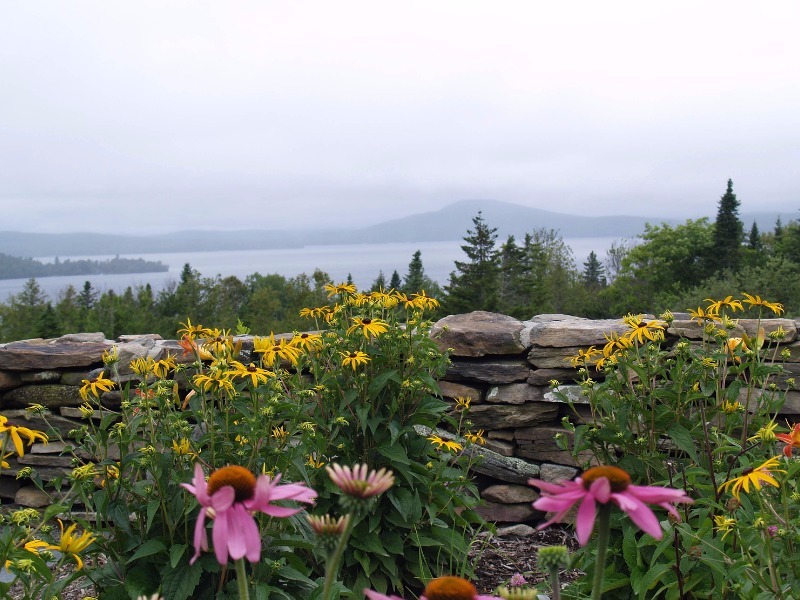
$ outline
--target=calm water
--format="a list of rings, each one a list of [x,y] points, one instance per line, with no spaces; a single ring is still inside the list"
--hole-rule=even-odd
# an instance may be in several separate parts
[[[205,277],[234,275],[242,279],[256,271],[263,275],[276,273],[290,278],[301,273],[311,274],[317,268],[327,272],[335,282],[345,281],[349,273],[359,288],[368,288],[382,269],[388,283],[394,269],[403,277],[414,252],[420,250],[426,275],[441,284],[447,283],[455,260],[465,260],[460,241],[441,242],[337,245],[333,246],[309,246],[301,248],[233,251],[120,255],[125,258],[143,258],[169,265],[169,272],[135,274],[46,277],[37,280],[41,288],[52,300],[56,300],[59,292],[71,284],[79,291],[88,279],[99,292],[111,289],[120,293],[130,286],[150,284],[155,291],[162,290],[170,281],[177,282],[184,264],[188,263]],[[617,238],[600,237],[596,238],[564,238],[572,249],[579,269],[591,250],[595,250],[600,260],[604,260],[606,251]],[[5,301],[9,295],[19,293],[27,280],[23,279],[0,280],[0,301]],[[61,260],[68,258],[75,260],[83,258],[102,259],[114,257],[59,256]],[[52,261],[54,257],[45,257],[38,260]]]

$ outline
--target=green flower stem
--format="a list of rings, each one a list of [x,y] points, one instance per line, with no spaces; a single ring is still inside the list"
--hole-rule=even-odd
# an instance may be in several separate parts
[[[321,599],[324,600],[330,600],[330,594],[333,583],[337,577],[341,560],[349,538],[355,525],[355,515],[351,513],[348,517],[348,521],[345,529],[340,536],[336,547],[333,552],[328,555],[325,570],[325,577]]]
[[[559,568],[552,568],[550,571],[551,597],[551,600],[561,600],[561,589],[559,577]]]
[[[249,600],[249,593],[245,562],[244,557],[235,561],[235,565],[237,585],[240,600]]]
[[[600,600],[602,597],[602,590],[606,560],[606,555],[608,546],[610,529],[610,518],[612,507],[610,502],[600,506],[598,517],[598,525],[597,548],[595,567],[592,588],[592,600]]]

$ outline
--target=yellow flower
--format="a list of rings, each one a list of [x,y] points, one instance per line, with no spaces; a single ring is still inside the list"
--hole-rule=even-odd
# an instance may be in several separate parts
[[[276,365],[276,361],[285,360],[289,362],[293,365],[297,364],[301,352],[299,348],[293,345],[284,338],[276,340],[272,332],[268,338],[255,337],[253,341],[255,353],[261,353],[263,364],[272,367]]]
[[[176,360],[173,355],[167,354],[166,358],[153,362],[152,372],[159,378],[164,380],[167,376],[169,371],[175,369],[176,365]]]
[[[4,415],[0,415],[0,433],[5,433],[7,439],[10,439],[18,456],[24,456],[25,446],[33,444],[36,440],[40,440],[47,445],[48,440],[48,436],[40,431],[14,425],[8,423],[8,419]],[[22,436],[27,437],[27,444],[23,443]]]
[[[462,450],[463,446],[457,442],[453,441],[446,440],[437,435],[433,435],[426,438],[429,440],[440,450],[444,447],[447,451],[457,452]]]
[[[584,351],[583,349],[579,349],[577,354],[575,356],[566,358],[565,360],[569,360],[571,365],[574,367],[590,364],[601,352],[594,347],[596,346],[591,346]]]
[[[698,324],[704,325],[707,322],[717,322],[721,320],[719,316],[711,310],[707,311],[701,307],[698,307],[696,311],[688,308],[688,312],[690,316],[690,320],[697,320]]]
[[[636,315],[628,314],[623,318],[623,322],[628,325],[631,331],[626,334],[625,338],[631,341],[638,340],[639,344],[644,344],[646,339],[652,341],[659,341],[664,339],[664,322],[658,320],[642,321],[643,315]]]
[[[75,468],[71,471],[70,478],[76,481],[82,481],[94,478],[98,475],[95,464],[93,463],[89,463]]]
[[[210,337],[212,334],[212,330],[204,327],[201,325],[193,325],[188,317],[185,324],[181,322],[182,328],[177,331],[179,336],[192,340],[198,337]]]
[[[230,330],[212,329],[208,337],[203,340],[203,347],[217,357],[223,357],[227,356],[233,352],[234,348],[233,338],[230,334]]]
[[[362,364],[366,364],[370,359],[366,353],[359,351],[352,351],[348,353],[344,352],[340,352],[343,358],[342,366],[350,366],[355,371],[358,366]]]
[[[714,521],[718,531],[723,533],[722,538],[720,539],[724,540],[730,533],[734,531],[736,523],[735,519],[721,515],[714,516]]]
[[[484,437],[484,432],[483,428],[474,433],[468,431],[465,435],[465,438],[471,443],[481,445],[485,445],[486,441]]]
[[[321,306],[323,307],[305,308],[301,309],[299,313],[301,317],[307,318],[311,318],[316,319],[325,318],[331,311],[330,307],[326,306]]]
[[[193,384],[207,392],[211,391],[222,392],[235,393],[235,389],[231,380],[225,372],[217,370],[209,370],[208,374],[196,374],[193,379]]]
[[[187,438],[183,438],[179,441],[174,439],[172,443],[172,448],[175,453],[180,456],[188,456],[193,457],[197,455],[192,449],[190,442]]]
[[[85,531],[79,536],[75,535],[76,524],[73,524],[64,530],[63,522],[59,519],[61,534],[58,545],[48,545],[47,549],[59,551],[66,555],[70,555],[75,559],[78,571],[83,568],[83,562],[79,555],[85,549],[97,539],[90,532]]]
[[[115,386],[114,381],[104,378],[104,371],[101,371],[98,377],[90,380],[84,379],[82,381],[82,386],[79,392],[82,399],[87,402],[92,395],[95,399],[99,399],[100,393],[109,391]]]
[[[356,293],[357,289],[354,284],[346,283],[341,283],[337,285],[331,284],[326,284],[322,287],[328,292],[328,298],[338,294],[343,295],[348,294],[348,295]]]
[[[775,432],[778,424],[773,421],[771,421],[766,424],[757,430],[755,434],[748,439],[748,441],[752,441],[759,440],[765,442],[773,442],[777,439]]]
[[[245,379],[249,378],[254,388],[267,382],[270,377],[275,377],[275,374],[262,368],[256,367],[253,362],[246,366],[237,361],[232,361],[230,365],[234,368],[228,373],[235,378]]]
[[[468,396],[466,397],[459,397],[454,398],[457,408],[457,410],[467,411],[469,410],[472,398]]]
[[[718,490],[723,491],[729,488],[734,497],[739,501],[741,489],[746,493],[749,493],[751,484],[756,491],[761,489],[762,483],[776,487],[780,487],[778,483],[772,475],[772,473],[784,473],[785,471],[776,468],[779,464],[780,457],[777,456],[769,459],[757,467],[753,468],[749,467],[745,469],[741,475],[730,480],[719,486]]]
[[[278,427],[274,427],[272,430],[272,437],[282,443],[284,443],[289,436],[289,432],[285,430],[286,429],[282,426]]]
[[[426,310],[428,309],[433,310],[439,307],[439,302],[435,299],[427,296],[424,290],[421,290],[420,293],[412,294],[412,300],[414,307]]]
[[[723,300],[715,300],[708,298],[703,301],[710,303],[707,308],[708,312],[718,315],[722,309],[728,307],[733,313],[737,310],[744,310],[741,301],[734,298],[730,295]]]
[[[119,355],[119,350],[116,345],[109,349],[105,350],[102,354],[101,359],[105,366],[109,366],[117,362]]]
[[[152,372],[155,365],[155,360],[151,357],[140,357],[131,361],[130,366],[131,370],[142,378],[144,379]]]
[[[779,315],[784,312],[784,306],[780,303],[775,303],[763,300],[758,295],[754,296],[743,292],[743,296],[745,297],[744,302],[749,304],[751,308],[755,306],[762,306],[771,310],[774,314]]]
[[[322,335],[315,333],[302,332],[304,333],[296,333],[289,343],[308,352],[317,350],[321,348],[323,344]]]
[[[722,411],[726,414],[732,414],[738,412],[744,408],[738,401],[723,401],[721,405]]]
[[[314,469],[318,469],[322,468],[325,464],[325,462],[316,458],[316,454],[308,456],[306,464]]]
[[[10,465],[7,461],[6,459],[7,459],[13,455],[13,453],[6,453],[0,460],[0,469],[10,469]]]
[[[373,319],[366,317],[352,317],[353,325],[348,328],[347,333],[348,335],[360,329],[366,338],[377,337],[384,333],[388,330],[388,324],[378,319]]]

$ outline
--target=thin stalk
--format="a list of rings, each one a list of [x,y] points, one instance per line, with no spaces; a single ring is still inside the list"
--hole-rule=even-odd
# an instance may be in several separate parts
[[[235,565],[237,585],[240,600],[249,600],[249,591],[244,557],[235,561]]]
[[[602,596],[604,574],[606,563],[606,557],[610,533],[610,518],[612,507],[611,503],[601,505],[599,509],[598,520],[597,552],[592,587],[592,600],[600,600]]]
[[[325,570],[325,578],[321,600],[330,600],[330,594],[332,586],[338,575],[339,565],[348,541],[354,527],[355,521],[354,515],[350,514],[347,518],[347,524],[339,539],[335,549],[327,558]]]
[[[552,596],[551,600],[561,600],[561,590],[559,576],[559,571],[557,568],[550,569],[551,597]]]

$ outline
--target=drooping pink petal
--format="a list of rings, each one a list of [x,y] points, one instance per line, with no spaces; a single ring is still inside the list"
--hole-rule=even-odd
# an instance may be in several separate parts
[[[390,596],[377,592],[373,590],[366,589],[362,591],[369,600],[404,600],[398,596]],[[419,599],[424,600],[424,596]]]
[[[208,551],[208,544],[205,526],[206,508],[202,507],[200,511],[195,525],[193,542],[195,550],[195,553],[190,560],[190,566],[199,558],[201,551]]]
[[[595,497],[588,493],[580,506],[577,513],[576,524],[576,531],[579,542],[581,546],[585,546],[588,542],[592,533],[596,516],[596,512]]]
[[[573,481],[566,481],[556,484],[536,479],[529,479],[527,484],[540,488],[543,492],[551,494],[561,494],[567,491],[573,490],[577,488],[582,488],[582,485]]]
[[[214,492],[210,497],[210,505],[218,515],[230,509],[234,502],[235,498],[235,491],[233,487],[226,485]]]
[[[664,535],[660,524],[657,518],[651,509],[640,500],[626,490],[622,492],[613,494],[612,499],[631,519],[639,528],[656,539],[661,539]]]
[[[237,503],[230,509],[218,516],[214,528],[220,523],[225,522],[224,528],[227,532],[225,540],[230,559],[237,560],[247,555],[257,555],[256,562],[260,557],[260,537],[257,525],[252,515],[246,510],[242,504]],[[215,536],[215,547],[217,542]]]
[[[609,480],[605,477],[601,477],[592,482],[589,489],[589,492],[596,501],[602,504],[607,504],[611,496],[611,485]]]
[[[189,491],[194,495],[201,506],[210,506],[210,500],[207,491],[207,485],[202,467],[199,463],[195,463],[194,474],[191,484],[182,483],[180,485]]]
[[[215,555],[219,564],[224,565],[228,563],[228,520],[226,514],[227,511],[216,515],[212,531],[212,536]]]

